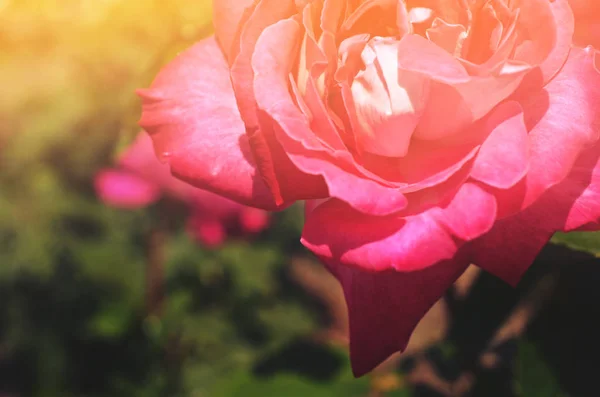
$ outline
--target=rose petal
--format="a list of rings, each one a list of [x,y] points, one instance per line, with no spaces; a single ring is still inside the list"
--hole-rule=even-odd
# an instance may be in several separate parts
[[[441,260],[451,258],[457,250],[457,245],[445,228],[428,213],[423,213],[410,217],[403,218],[394,216],[378,217],[364,214],[353,209],[339,200],[329,200],[313,210],[306,220],[301,241],[309,249],[322,258],[336,261],[343,265],[357,267],[372,271],[380,271],[388,269],[397,269],[401,271],[410,271],[427,267]]]
[[[521,208],[528,206],[543,194],[546,190],[566,177],[574,163],[584,149],[594,144],[600,136],[600,73],[594,68],[593,61],[594,55],[592,50],[573,48],[567,62],[559,74],[540,92],[533,94],[521,101],[525,116],[525,122],[530,132],[530,165],[526,180],[527,190]]]
[[[483,144],[475,160],[471,173],[471,177],[494,187],[503,188],[508,188],[513,186],[524,177],[528,169],[529,153],[528,133],[523,118],[523,110],[517,102],[512,101],[503,103],[494,112],[493,116],[487,120],[494,128]]]
[[[355,78],[351,87],[359,127],[355,132],[357,140],[364,150],[381,156],[402,157],[407,154],[412,134],[419,120],[427,99],[429,91],[429,80],[422,76],[417,76],[411,73],[404,74],[398,68],[398,53],[396,42],[384,39],[374,38],[364,50],[362,56],[364,58],[373,57],[371,61],[365,61],[366,66],[364,71],[359,72]]]
[[[460,133],[450,137],[434,141],[413,139],[408,154],[404,158],[393,159],[371,156],[364,152],[361,158],[365,166],[387,180],[408,183],[402,190],[405,194],[442,184],[462,169],[477,155],[481,145],[500,124],[505,121],[515,107],[520,108],[519,103],[509,102],[496,107],[485,117]],[[527,167],[527,161],[521,165],[513,164],[514,172],[510,173],[503,169],[501,177],[508,179],[504,183],[511,183],[509,187],[522,178]],[[515,145],[519,136],[527,141],[526,131],[520,131],[526,135],[512,133],[509,125],[505,132]],[[494,144],[488,146],[486,151],[491,152],[498,149]],[[490,181],[489,186],[496,185],[498,181]],[[527,142],[523,142],[525,148],[521,146],[521,152],[526,149]],[[513,156],[502,160],[507,161],[518,154],[513,152]],[[502,144],[508,146],[508,141]],[[496,164],[492,162],[490,166]]]
[[[549,3],[556,23],[556,40],[552,50],[541,66],[542,73],[545,79],[544,81],[549,81],[560,69],[564,64],[567,58],[572,41],[574,30],[574,17],[567,0],[556,0]]]
[[[431,211],[435,218],[448,227],[452,232],[454,236],[467,241],[477,238],[491,229],[496,219],[496,211],[497,207],[495,197],[474,183],[465,183],[459,189],[448,205],[443,208],[432,208]]]
[[[252,55],[254,51],[258,38],[265,28],[274,23],[291,15],[295,9],[294,0],[262,0],[257,5],[245,26],[241,34],[240,43],[240,52],[236,57],[231,67],[231,78],[242,118],[248,127],[253,128],[258,127],[258,122],[256,112],[256,102],[254,98],[253,81],[253,72],[251,64]]]
[[[353,12],[346,18],[341,27],[339,33],[340,40],[344,39],[357,33],[363,33],[368,32],[372,37],[377,36],[391,36],[404,34],[409,28],[408,18],[402,18],[398,11],[399,1],[395,0],[366,0],[357,3],[353,11],[348,3],[347,10]]]
[[[240,51],[231,67],[231,79],[236,96],[239,110],[246,126],[250,146],[260,174],[274,196],[276,204],[280,205],[300,199],[312,198],[324,195],[326,191],[322,181],[315,177],[303,174],[297,170],[287,157],[285,153],[276,141],[270,121],[265,124],[261,124],[261,116],[258,111],[253,87],[254,73],[251,65],[251,61],[258,38],[266,27],[292,14],[295,9],[295,3],[291,0],[267,0],[258,3],[248,20],[241,34],[240,43]],[[299,190],[297,186],[302,186],[304,190]]]
[[[322,182],[313,177],[309,178],[298,171],[291,163],[276,141],[272,127],[268,125],[261,125],[260,116],[258,111],[253,88],[254,73],[251,65],[251,61],[258,38],[265,28],[272,24],[293,14],[296,9],[294,1],[266,0],[258,3],[249,17],[240,37],[240,50],[231,67],[231,79],[236,96],[239,110],[246,127],[251,149],[259,171],[263,179],[271,191],[278,205],[282,205],[286,202],[322,195],[325,191]],[[300,192],[287,181],[303,182],[302,187],[313,186],[317,189],[306,190],[298,196]]]
[[[407,35],[398,42],[399,68],[404,71],[426,76],[433,80],[428,102],[414,136],[420,139],[435,140],[452,135],[489,113],[498,103],[512,94],[532,67],[525,64],[509,64],[496,75],[482,76],[470,76],[462,64],[454,57],[433,43],[420,36],[414,35]],[[482,92],[489,93],[482,97]],[[413,56],[417,52],[418,57]]]
[[[284,147],[286,156],[306,175],[320,176],[325,180],[330,196],[339,198],[350,203],[356,208],[365,212],[382,215],[388,214],[402,209],[406,204],[404,196],[396,187],[383,185],[369,175],[360,175],[364,170],[357,165],[348,151],[332,151],[321,142],[310,128],[306,118],[294,103],[289,90],[287,77],[290,70],[290,56],[280,49],[294,47],[300,25],[292,19],[281,21],[265,29],[258,42],[253,59],[253,66],[255,73],[255,92],[258,105],[271,120],[279,143]],[[293,180],[299,194],[304,193],[300,188],[304,186]],[[306,196],[302,198],[321,198]]]
[[[151,136],[159,156],[170,163],[173,174],[190,183],[248,205],[269,209],[277,208],[270,190],[257,173],[256,167],[230,81],[228,65],[215,40],[213,36],[200,42],[181,54],[158,75],[150,89],[139,92],[143,99],[143,112],[140,124]]]
[[[237,34],[241,27],[240,24],[243,19],[243,16],[246,10],[251,8],[255,2],[254,0],[217,0],[213,2],[213,23],[215,27],[215,32],[218,42],[220,43],[224,53],[228,55]]]
[[[415,327],[429,309],[464,271],[468,263],[457,257],[450,261],[443,262],[423,270],[412,272],[398,272],[394,271],[372,272],[344,266],[332,261],[326,261],[329,268],[342,284],[349,313],[350,333],[350,352],[353,374],[358,377],[368,373],[393,353],[404,350]]]
[[[574,44],[583,47],[590,45],[594,46],[596,48],[600,48],[600,3],[595,0],[569,0],[575,19],[575,32],[573,40]]]
[[[525,12],[521,14],[521,19],[526,22],[527,29],[533,33],[539,43],[546,43],[540,47],[533,45],[527,46],[519,52],[521,56],[527,58],[534,57],[543,58],[539,67],[531,71],[525,78],[515,95],[527,97],[534,91],[540,88],[554,77],[567,60],[572,41],[574,29],[574,22],[573,15],[567,0],[557,0],[550,2],[543,0],[537,0],[533,3],[521,2]],[[544,12],[540,14],[540,9],[545,9],[549,6],[553,19],[553,25],[550,21],[550,17]],[[540,30],[539,26],[553,27],[555,34],[547,30]],[[539,17],[544,17],[546,21],[540,22]],[[546,52],[540,51],[543,46]],[[538,60],[530,59],[531,63]]]
[[[561,72],[550,82],[542,93],[530,97],[527,102],[521,102],[525,112],[525,121],[530,127],[530,168],[525,180],[502,194],[496,196],[503,214],[510,213],[514,215],[498,221],[490,232],[473,243],[473,262],[511,284],[516,284],[541,249],[555,231],[575,229],[598,220],[597,195],[599,181],[597,177],[597,159],[600,149],[597,144],[600,128],[600,73],[594,68],[594,53],[591,48],[584,50],[574,48]]]
[[[497,221],[490,232],[471,243],[472,261],[487,271],[501,278],[512,285],[516,285],[542,248],[556,231],[572,231],[591,224],[597,223],[600,219],[600,145],[597,145],[584,153],[578,160],[565,180],[548,190],[529,208],[510,217]]]
[[[431,28],[427,29],[426,35],[429,40],[448,52],[449,54],[456,55],[461,53],[456,51],[461,48],[462,44],[466,36],[466,31],[463,25],[457,24],[449,24],[440,18],[436,18],[433,22]]]
[[[415,215],[405,217],[393,216],[378,217],[363,214],[353,209],[339,200],[330,200],[313,209],[307,217],[303,232],[302,243],[320,257],[348,266],[361,268],[372,271],[395,269],[399,271],[412,271],[431,266],[440,261],[454,257],[461,243],[456,237],[464,240],[478,237],[489,230],[493,224],[496,214],[496,207],[494,197],[474,184],[467,183],[462,186],[451,200],[443,207],[434,207]]]

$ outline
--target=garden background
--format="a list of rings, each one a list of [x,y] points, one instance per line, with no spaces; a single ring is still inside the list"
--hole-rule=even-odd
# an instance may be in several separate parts
[[[600,234],[557,235],[515,290],[491,276],[470,270],[420,324],[405,354],[391,359],[367,377],[353,379],[347,358],[346,313],[339,285],[298,243],[303,221],[301,206],[273,215],[270,228],[252,237],[233,237],[218,247],[203,247],[185,232],[186,208],[163,200],[147,208],[130,211],[107,207],[97,198],[93,182],[97,171],[110,166],[137,134],[141,103],[133,91],[148,86],[158,70],[180,51],[211,32],[211,5],[207,0],[59,0],[0,0],[0,397],[113,397],[394,396],[399,397],[448,396],[502,397],[597,396],[600,347],[596,322],[600,312]]]

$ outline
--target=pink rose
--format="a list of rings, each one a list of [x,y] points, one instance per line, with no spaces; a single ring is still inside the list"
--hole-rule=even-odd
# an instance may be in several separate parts
[[[238,229],[244,233],[257,233],[265,229],[269,223],[269,214],[263,210],[245,206],[210,192],[196,188],[172,177],[167,166],[161,164],[155,157],[150,138],[143,132],[121,157],[119,161],[119,168],[102,170],[96,175],[95,185],[98,196],[107,204],[119,208],[132,209],[146,206],[157,201],[163,193],[188,204],[191,214],[188,223],[188,232],[206,246],[217,246],[224,242],[230,229]]]
[[[302,240],[342,283],[349,310],[352,368],[357,376],[366,373],[395,351],[403,350],[416,323],[471,262],[514,285],[555,230],[597,229],[600,216],[600,126],[600,56],[591,48],[572,48],[573,16],[567,0],[412,0],[257,0],[215,0],[215,34],[184,52],[160,73],[149,90],[142,91],[143,107],[142,126],[152,137],[157,152],[178,178],[243,203],[266,209],[278,209],[298,200],[306,200],[306,220]]]

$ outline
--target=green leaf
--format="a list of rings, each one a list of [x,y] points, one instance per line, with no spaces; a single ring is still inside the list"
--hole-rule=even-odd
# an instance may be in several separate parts
[[[112,338],[117,338],[123,336],[128,330],[132,316],[132,311],[130,306],[122,303],[113,303],[106,306],[93,317],[89,323],[90,334],[96,336]]]
[[[596,256],[600,256],[600,232],[578,232],[562,233],[558,232],[553,236],[551,242],[569,247],[573,249],[586,252]]]
[[[534,344],[528,341],[521,341],[519,347],[517,362],[516,373],[517,390],[520,397],[561,397],[565,396],[551,370],[539,353]]]

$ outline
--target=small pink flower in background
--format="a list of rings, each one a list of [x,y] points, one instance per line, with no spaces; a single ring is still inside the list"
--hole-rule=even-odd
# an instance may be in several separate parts
[[[246,235],[260,232],[269,226],[270,216],[266,211],[245,206],[210,192],[193,187],[175,178],[170,174],[169,167],[160,163],[154,153],[151,140],[146,133],[141,133],[119,160],[118,168],[101,170],[95,177],[95,186],[99,198],[108,205],[119,208],[130,209],[144,207],[157,201],[163,194],[186,203],[190,209],[190,216],[188,220],[187,229],[191,236],[207,246],[214,247],[224,243],[231,229],[237,229]]]
[[[342,284],[349,311],[351,357],[355,376],[368,372],[394,352],[404,350],[415,325],[472,262],[514,286],[555,231],[600,229],[600,55],[592,48],[575,48],[593,43],[595,26],[600,16],[594,2],[572,1],[580,17],[576,25],[568,0],[416,0],[214,0],[215,34],[182,53],[157,76],[150,89],[139,92],[143,99],[142,127],[150,134],[159,155],[178,178],[247,205],[274,210],[305,199],[307,216],[301,242],[321,259]],[[573,43],[574,31],[584,33]]]
[[[95,182],[96,190],[98,195],[102,201],[111,206],[127,209],[134,209],[146,206],[158,200],[161,194],[160,187],[143,179],[136,175],[118,170],[103,170],[96,175]]]

